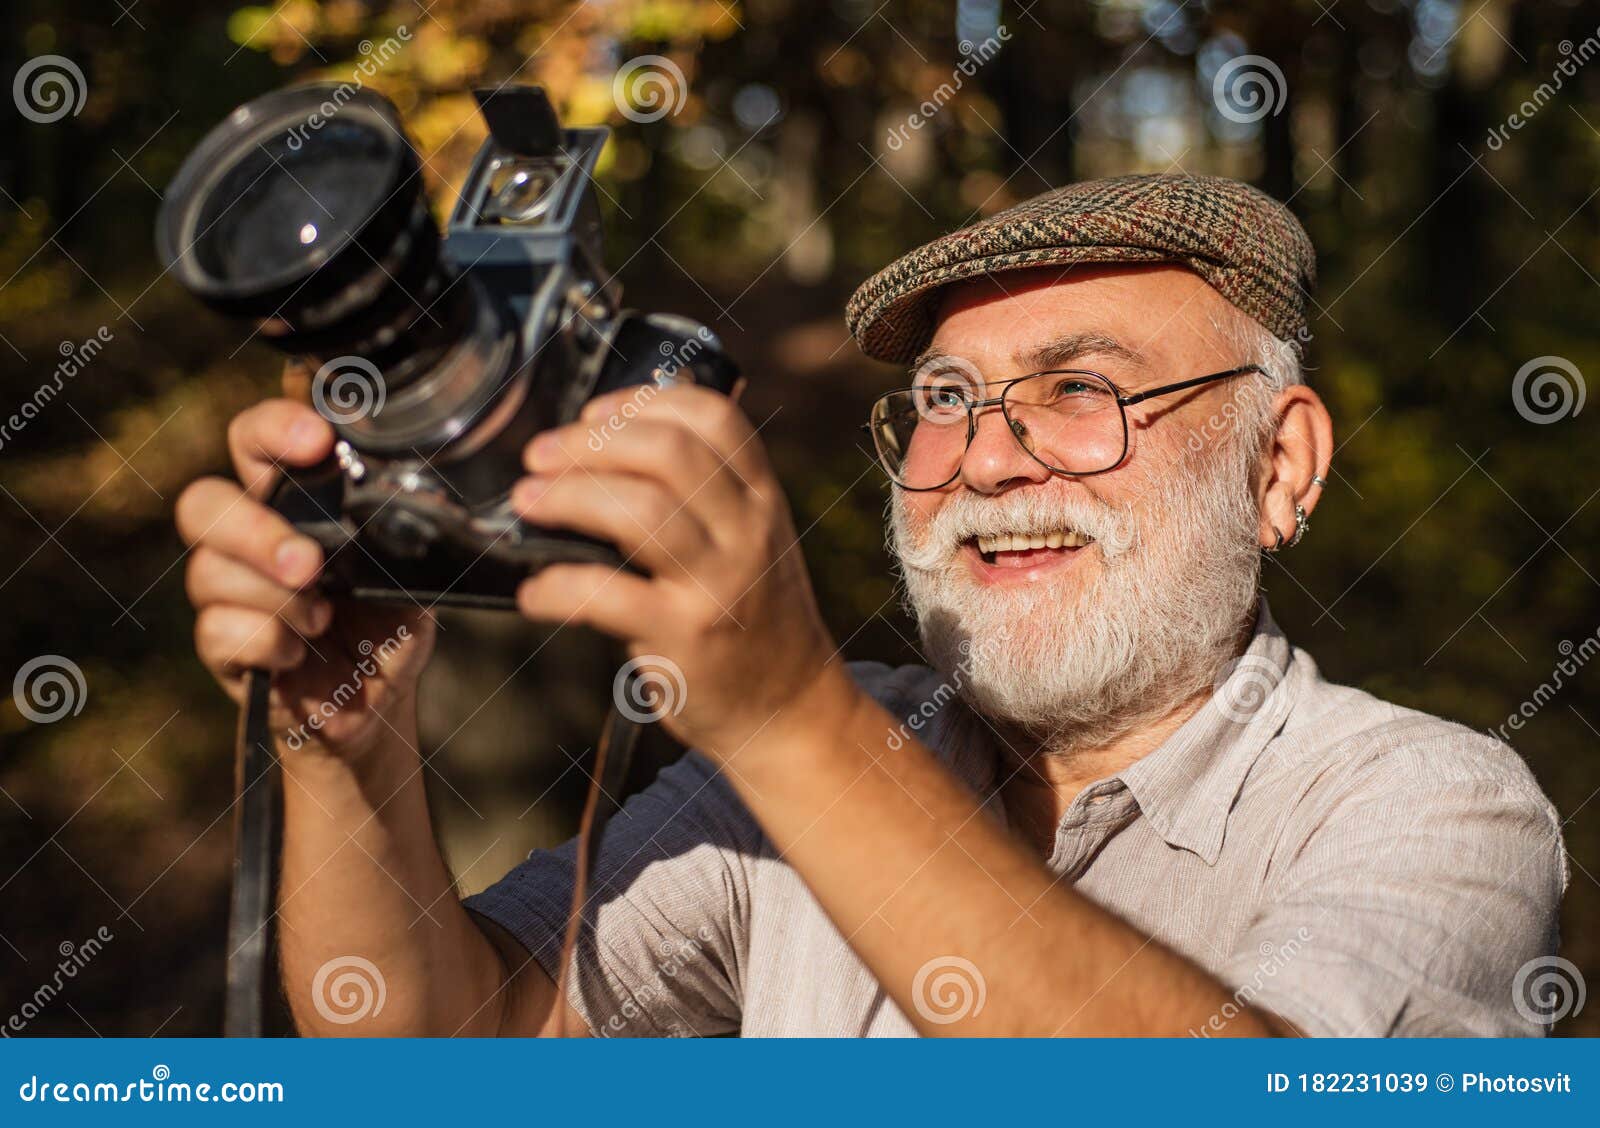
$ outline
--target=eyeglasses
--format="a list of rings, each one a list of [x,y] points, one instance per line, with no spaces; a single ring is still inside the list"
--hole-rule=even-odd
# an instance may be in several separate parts
[[[1106,472],[1121,464],[1128,450],[1127,408],[1150,399],[1247,373],[1265,373],[1258,365],[1246,365],[1127,395],[1105,376],[1087,370],[1050,370],[1000,382],[1000,395],[986,398],[976,393],[982,386],[968,365],[930,374],[918,373],[919,384],[887,393],[874,401],[866,427],[872,434],[880,463],[896,486],[913,491],[940,489],[955,479],[977,427],[977,411],[998,406],[1012,435],[1029,455],[1052,472],[1080,477]]]

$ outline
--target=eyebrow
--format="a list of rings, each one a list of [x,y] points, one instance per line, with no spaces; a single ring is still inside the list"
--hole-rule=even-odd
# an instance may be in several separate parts
[[[1013,362],[1021,372],[1032,373],[1064,367],[1087,356],[1115,357],[1142,368],[1147,367],[1149,362],[1143,354],[1103,331],[1085,331],[1065,334],[1037,344],[1021,347],[1013,353]],[[915,358],[910,368],[913,374],[944,361],[959,359],[956,355],[930,346]]]
[[[1148,362],[1143,354],[1104,332],[1089,331],[1065,334],[1036,345],[1018,349],[1013,355],[1014,362],[1025,371],[1047,370],[1070,364],[1086,356],[1095,355],[1113,357],[1144,368]]]

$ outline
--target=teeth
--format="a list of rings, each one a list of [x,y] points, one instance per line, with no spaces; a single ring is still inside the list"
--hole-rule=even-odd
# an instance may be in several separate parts
[[[985,554],[993,554],[998,552],[1048,548],[1074,548],[1087,546],[1093,540],[1089,536],[1073,530],[1061,530],[1043,534],[1001,534],[977,537],[979,551]]]

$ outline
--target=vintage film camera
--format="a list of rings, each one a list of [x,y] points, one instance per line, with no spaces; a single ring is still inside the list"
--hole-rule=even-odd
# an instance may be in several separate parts
[[[683,317],[621,309],[619,288],[603,270],[600,218],[591,177],[608,132],[605,128],[563,129],[542,89],[520,85],[476,93],[490,135],[475,159],[442,241],[428,209],[417,156],[390,101],[365,89],[321,84],[274,92],[238,108],[195,147],[168,189],[157,223],[157,250],[177,281],[212,309],[254,322],[264,340],[313,367],[312,402],[338,433],[336,457],[322,467],[286,478],[271,503],[330,553],[324,586],[356,597],[509,608],[518,581],[545,565],[565,561],[621,563],[613,547],[575,534],[529,526],[510,510],[506,495],[521,471],[521,450],[537,432],[574,420],[588,399],[634,385],[642,398],[656,388],[689,380],[731,394],[739,374],[710,329]]]

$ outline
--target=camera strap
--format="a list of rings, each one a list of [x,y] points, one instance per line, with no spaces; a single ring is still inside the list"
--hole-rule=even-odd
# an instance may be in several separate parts
[[[224,1035],[228,1037],[261,1037],[264,1032],[264,1007],[276,875],[282,823],[280,770],[273,752],[269,720],[270,672],[253,668],[245,676],[245,695],[236,738],[235,848],[225,981]]]
[[[588,899],[588,888],[598,860],[604,830],[625,786],[642,723],[636,716],[621,711],[615,701],[640,699],[629,695],[637,688],[631,683],[638,673],[629,672],[629,683],[618,692],[603,724],[578,831],[573,892],[559,960],[553,1030],[555,1037],[566,1037],[566,1000]]]
[[[264,1033],[264,1015],[282,823],[282,784],[269,724],[270,672],[253,668],[248,672],[236,740],[235,850],[225,978],[224,1035],[228,1037],[261,1037]],[[625,786],[642,724],[637,716],[621,712],[614,700],[602,728],[579,826],[573,894],[560,955],[554,1023],[555,1036],[564,1036],[567,992],[588,900],[588,886],[598,858],[604,830]],[[618,700],[638,700],[631,681],[616,696]]]

